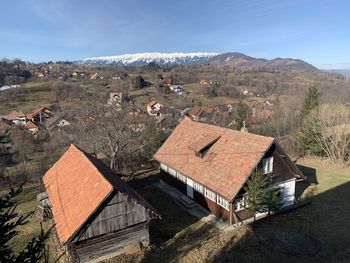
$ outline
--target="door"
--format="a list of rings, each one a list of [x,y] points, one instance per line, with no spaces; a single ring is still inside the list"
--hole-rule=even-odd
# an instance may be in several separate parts
[[[193,181],[191,179],[187,178],[187,196],[193,199]]]

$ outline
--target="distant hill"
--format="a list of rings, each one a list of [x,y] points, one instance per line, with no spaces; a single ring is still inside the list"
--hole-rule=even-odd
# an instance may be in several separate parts
[[[141,53],[112,56],[96,57],[87,58],[77,62],[83,64],[112,64],[126,66],[141,66],[146,65],[151,62],[155,62],[161,66],[168,66],[178,64],[196,64],[207,63],[223,65],[228,65],[240,68],[257,68],[280,69],[313,70],[311,71],[318,70],[317,68],[306,62],[298,59],[282,58],[277,58],[270,60],[251,57],[241,53],[233,52],[218,54],[220,53],[161,53],[156,52],[152,53]]]
[[[322,71],[328,72],[335,73],[345,76],[346,78],[350,78],[350,69],[326,69],[328,70],[324,70]]]
[[[280,69],[285,69],[308,70],[318,70],[317,68],[310,64],[304,61],[299,59],[281,58],[277,58],[270,60],[260,58],[256,58],[248,56],[244,54],[234,52],[236,53],[227,53],[221,54],[209,59],[209,63],[234,66],[240,68],[257,68]]]

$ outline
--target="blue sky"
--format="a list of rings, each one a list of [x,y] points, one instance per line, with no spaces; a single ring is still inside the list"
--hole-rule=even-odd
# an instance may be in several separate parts
[[[129,0],[125,1],[111,0],[92,1],[88,0],[2,0],[0,22],[0,57],[19,58],[35,62],[53,60],[76,60],[87,57],[142,52],[241,52],[252,56],[268,58],[283,57],[300,58],[322,68],[350,68],[350,1],[324,0],[192,0]]]

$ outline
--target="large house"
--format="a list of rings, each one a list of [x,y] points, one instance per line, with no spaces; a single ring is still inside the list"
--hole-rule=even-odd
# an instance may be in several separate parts
[[[201,205],[215,215],[230,224],[237,224],[253,216],[245,207],[244,200],[246,194],[244,188],[250,176],[255,169],[261,169],[264,174],[272,174],[275,186],[280,190],[282,207],[286,207],[294,204],[295,199],[294,195],[296,179],[303,176],[301,172],[273,138],[228,129],[201,123],[184,118],[166,141],[153,157],[160,163],[161,173],[160,177],[162,181],[177,189]]]
[[[46,173],[43,178],[44,184],[46,188],[59,241],[63,244],[72,258],[79,262],[97,262],[122,253],[125,247],[141,244],[145,246],[149,245],[149,223],[151,219],[159,217],[156,211],[140,196],[114,173],[101,161],[84,152],[72,144],[63,155]]]

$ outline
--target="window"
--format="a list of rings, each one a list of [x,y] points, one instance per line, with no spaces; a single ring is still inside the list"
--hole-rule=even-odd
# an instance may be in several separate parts
[[[185,183],[186,183],[186,176],[182,175],[181,173],[177,172],[177,176],[176,177],[181,181]]]
[[[239,211],[244,209],[245,207],[245,197],[243,197],[241,198],[236,200],[235,203],[235,211]]]
[[[167,172],[168,167],[166,167],[168,166],[162,163],[160,165],[160,169]]]
[[[197,191],[201,193],[203,193],[203,186],[200,184],[196,182],[194,182],[193,188]]]
[[[172,169],[173,168],[168,167],[168,173],[173,176],[176,177],[176,170]]]
[[[218,195],[217,196],[217,204],[218,204],[227,210],[229,210],[229,202],[225,199],[222,197]]]
[[[272,173],[273,169],[273,157],[271,157],[263,159],[263,168],[262,166],[263,170],[262,168],[264,174]]]
[[[215,202],[216,202],[216,194],[208,189],[206,187],[205,190],[205,194],[204,192],[205,197],[206,197],[211,200]]]

